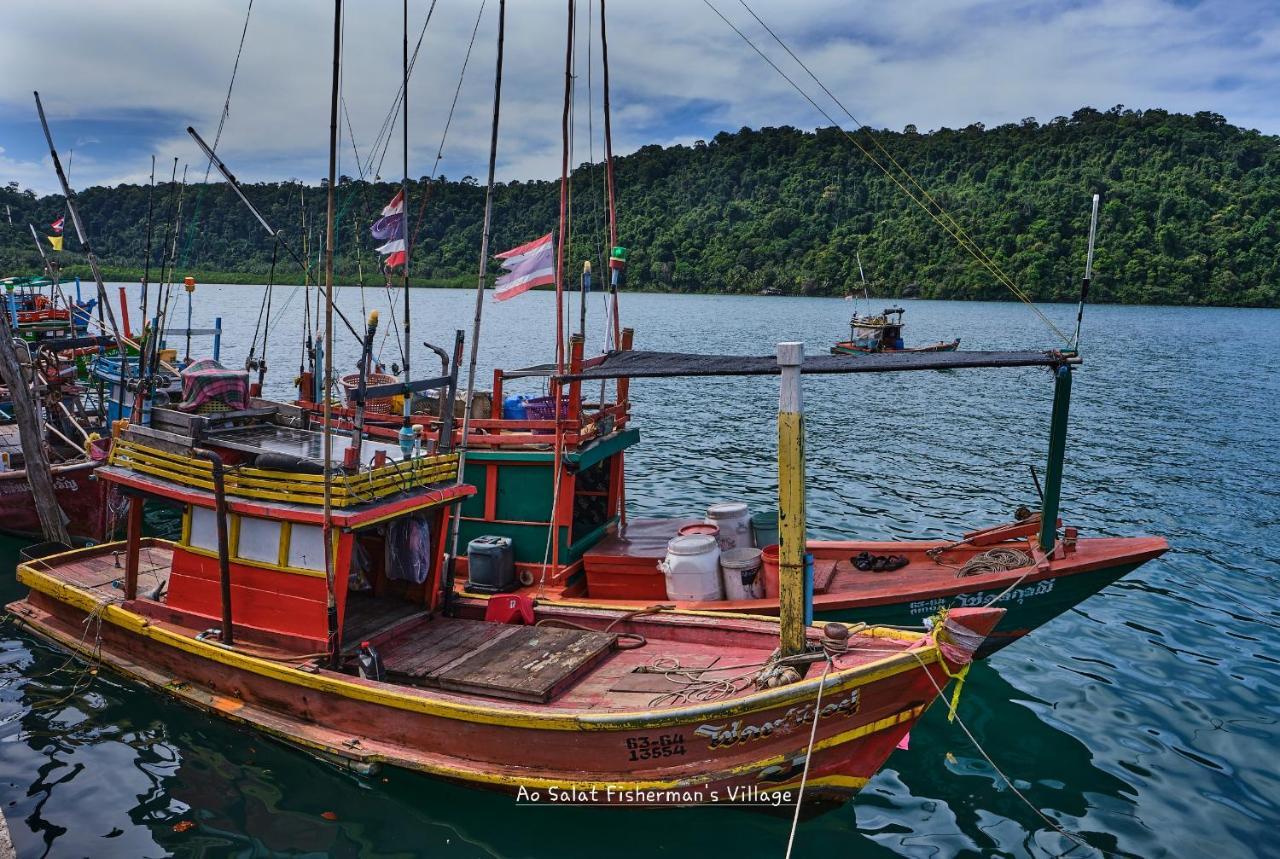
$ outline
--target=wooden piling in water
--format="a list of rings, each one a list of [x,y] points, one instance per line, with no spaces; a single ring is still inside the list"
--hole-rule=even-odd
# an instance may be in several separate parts
[[[806,545],[805,472],[803,409],[801,386],[801,365],[803,361],[803,342],[786,342],[777,345],[777,360],[781,370],[778,417],[779,519],[779,592],[780,648],[783,656],[801,654],[805,649],[805,566],[804,557]]]

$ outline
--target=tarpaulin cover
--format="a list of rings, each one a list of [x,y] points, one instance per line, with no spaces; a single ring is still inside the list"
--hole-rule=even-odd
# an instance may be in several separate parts
[[[221,402],[233,410],[247,409],[248,395],[248,373],[243,370],[228,369],[213,359],[203,359],[194,362],[181,372],[183,399],[178,408],[183,411],[192,411],[209,402]]]
[[[959,351],[955,352],[892,352],[853,356],[847,355],[818,355],[805,357],[800,371],[807,374],[840,374],[949,369],[1042,366],[1057,366],[1079,360],[1057,351]],[[775,356],[739,356],[640,351],[616,351],[588,362],[579,373],[566,373],[561,379],[567,381],[590,379],[701,376],[777,375],[780,369]],[[554,365],[542,365],[506,375],[555,375]]]
[[[432,557],[430,527],[426,519],[417,517],[409,517],[390,521],[388,525],[386,544],[388,555],[387,574],[388,578],[420,584],[425,582],[431,570]]]

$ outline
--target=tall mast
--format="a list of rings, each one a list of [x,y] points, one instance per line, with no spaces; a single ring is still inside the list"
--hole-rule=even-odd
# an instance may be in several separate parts
[[[605,0],[600,0],[600,32],[603,78],[603,108],[605,159],[605,170],[610,250],[612,259],[612,249],[616,247],[618,242],[616,216],[616,195],[611,133],[611,114],[609,70],[605,6]],[[617,277],[611,276],[611,313],[613,324],[613,349],[621,349],[621,327],[619,317],[618,286]]]
[[[333,251],[335,228],[335,196],[341,33],[342,0],[335,0],[332,81],[327,200],[325,261],[324,265],[325,287],[325,298],[323,406],[323,450],[324,472],[323,491],[323,534],[326,580],[328,649],[330,664],[336,667],[339,654],[339,647],[335,585],[334,548],[332,537],[332,447],[333,435],[331,426],[332,408],[332,329],[334,294],[333,271]]]
[[[411,345],[410,332],[411,324],[410,313],[409,274],[412,249],[409,225],[408,168],[409,149],[408,138],[409,113],[408,108],[409,58],[408,45],[408,0],[403,0],[402,83],[402,139],[403,155],[402,188],[402,229],[405,246],[405,260],[403,268],[403,380],[407,386],[410,381]],[[402,435],[411,431],[412,393],[405,393],[403,410]],[[401,441],[402,451],[406,442],[402,437]]]
[[[478,353],[489,252],[493,193],[495,181],[496,155],[498,145],[505,23],[505,0],[500,0],[499,4],[494,97],[485,203],[468,368],[467,388],[461,432],[462,443],[460,447],[458,468],[459,482],[464,474],[478,359]],[[454,515],[451,524],[450,564],[444,591],[446,601],[452,592],[453,559],[458,556],[460,516]],[[441,446],[448,440],[440,438]]]
[[[565,79],[562,121],[562,173],[560,187],[560,204],[555,284],[556,302],[556,359],[558,375],[563,375],[565,368],[563,296],[564,286],[563,281],[568,215],[569,157],[569,121],[571,106],[575,0],[567,0],[568,19],[565,58]],[[555,414],[559,415],[559,407],[557,403]]]

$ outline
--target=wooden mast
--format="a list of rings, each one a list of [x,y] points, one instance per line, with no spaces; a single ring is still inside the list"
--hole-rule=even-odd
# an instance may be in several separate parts
[[[493,195],[495,182],[496,154],[498,145],[505,30],[505,0],[500,0],[499,7],[493,108],[486,191],[469,357],[466,394],[461,432],[461,443],[458,466],[458,483],[462,482],[465,472],[478,354],[484,295],[488,269]],[[461,512],[455,512],[451,520],[449,563],[444,582],[444,598],[447,606],[452,593],[455,563],[459,550]],[[501,411],[502,405],[495,389],[493,406]],[[445,443],[443,414],[440,442]]]
[[[563,305],[565,255],[569,230],[569,207],[570,117],[572,108],[574,31],[576,12],[576,0],[567,0],[567,31],[565,61],[565,80],[562,119],[562,168],[555,285],[556,295],[556,359],[558,376],[563,376],[566,368],[565,340],[564,336],[565,320]],[[560,510],[567,505],[561,494],[564,455],[563,422],[561,414],[562,388],[559,380],[553,380],[550,386],[555,427],[555,434],[552,477],[553,483],[550,523],[551,567],[553,574],[559,572],[560,546]],[[544,554],[543,577],[547,574]],[[572,511],[572,498],[567,507]]]
[[[325,310],[323,372],[323,452],[324,470],[323,493],[323,538],[325,555],[327,639],[330,666],[337,667],[340,655],[340,645],[337,616],[335,556],[332,528],[332,457],[333,431],[331,426],[332,408],[332,330],[334,299],[333,266],[333,247],[335,232],[335,197],[341,34],[342,0],[334,0],[334,25],[327,197],[325,260]]]
[[[603,107],[606,191],[608,212],[611,271],[613,271],[612,252],[618,245],[616,214],[616,195],[614,165],[612,151],[610,86],[605,4],[605,0],[600,0],[600,31],[603,78]],[[619,316],[618,281],[619,274],[610,278],[611,304],[611,313],[613,324],[613,349],[621,348],[621,328]]]
[[[403,381],[407,387],[411,381],[410,368],[411,342],[410,285],[409,274],[412,249],[410,245],[411,237],[409,228],[408,161],[409,156],[408,131],[409,116],[408,103],[409,68],[408,61],[408,0],[403,0],[402,83],[402,138],[403,156],[402,187],[401,191],[402,205],[401,225],[405,254],[403,269]],[[406,390],[402,412],[403,416],[399,442],[405,459],[409,458],[413,440],[411,421],[413,393]]]

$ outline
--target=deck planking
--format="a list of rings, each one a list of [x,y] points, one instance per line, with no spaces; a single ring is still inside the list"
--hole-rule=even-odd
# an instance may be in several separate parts
[[[546,626],[520,626],[482,621],[440,618],[413,630],[389,645],[382,660],[391,681],[535,703],[547,703],[608,655],[616,644],[616,635]]]

